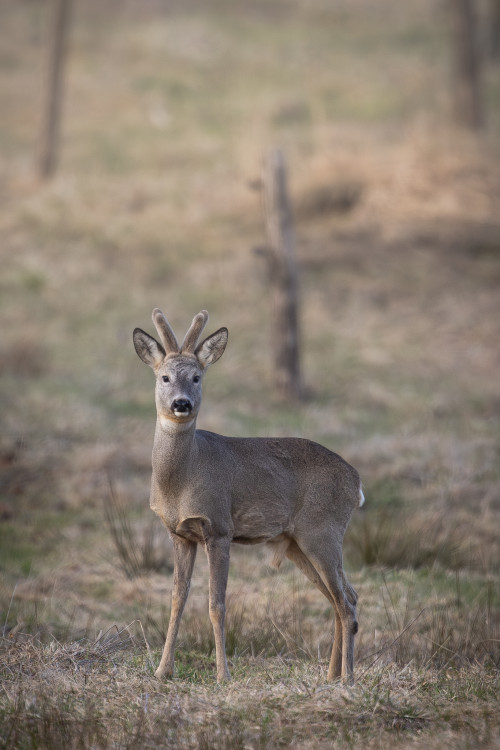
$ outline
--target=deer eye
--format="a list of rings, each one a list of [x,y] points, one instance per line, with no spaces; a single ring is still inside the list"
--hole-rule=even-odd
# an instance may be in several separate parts
[[[168,383],[169,381],[169,377],[167,375],[163,375],[162,378],[162,379],[164,383]]]
[[[200,379],[200,376],[196,375],[193,378],[193,382],[195,383],[199,383]]]

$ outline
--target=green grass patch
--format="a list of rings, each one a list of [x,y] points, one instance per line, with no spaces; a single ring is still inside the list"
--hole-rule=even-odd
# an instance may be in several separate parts
[[[38,546],[35,541],[31,539],[31,535],[16,524],[10,523],[2,523],[0,526],[0,568],[5,571],[15,572],[24,576],[31,574],[34,560],[38,551]]]

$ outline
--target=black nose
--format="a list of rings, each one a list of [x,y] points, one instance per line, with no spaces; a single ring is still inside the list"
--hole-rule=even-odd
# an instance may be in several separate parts
[[[192,403],[187,399],[178,399],[173,402],[172,407],[173,412],[190,414],[192,408]]]

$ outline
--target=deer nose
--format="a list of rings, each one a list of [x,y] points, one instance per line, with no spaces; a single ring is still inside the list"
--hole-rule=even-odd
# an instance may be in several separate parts
[[[174,413],[189,414],[193,408],[192,404],[189,399],[180,398],[182,399],[176,399],[172,404],[172,410]]]

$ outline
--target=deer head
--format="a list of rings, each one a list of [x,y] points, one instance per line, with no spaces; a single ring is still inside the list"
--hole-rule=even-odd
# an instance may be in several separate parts
[[[198,344],[199,339],[208,319],[208,313],[203,310],[195,316],[180,346],[170,325],[160,309],[155,308],[152,315],[161,343],[139,328],[134,329],[133,338],[135,349],[140,359],[152,368],[156,376],[156,385],[155,394],[158,419],[176,423],[190,423],[196,418],[201,404],[202,394],[202,380],[207,368],[222,356],[228,340],[228,330],[224,326]]]

